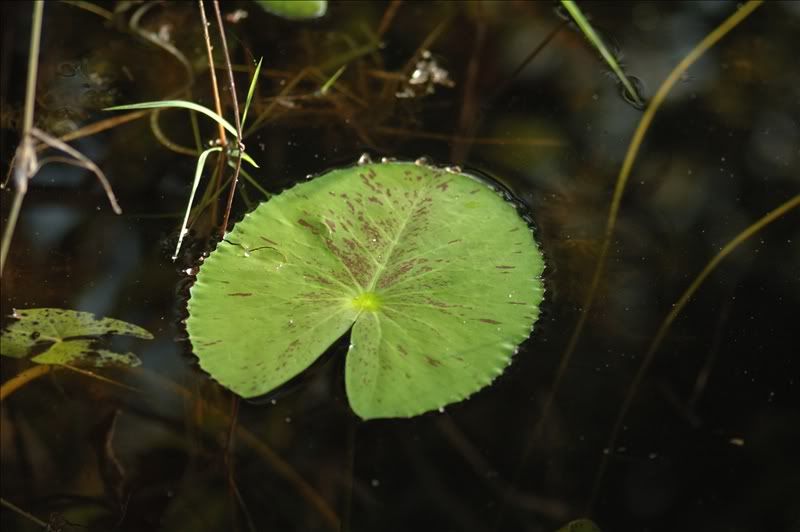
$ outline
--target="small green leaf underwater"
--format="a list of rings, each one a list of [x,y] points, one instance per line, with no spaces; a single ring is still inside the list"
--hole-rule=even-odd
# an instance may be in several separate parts
[[[57,308],[33,308],[15,311],[12,317],[18,320],[12,323],[3,331],[0,343],[0,354],[14,358],[30,357],[31,361],[40,364],[80,365],[97,367],[112,366],[138,366],[142,362],[132,353],[119,353],[99,347],[101,337],[112,335],[121,335],[144,339],[153,339],[152,334],[146,330],[133,324],[112,318],[96,317],[93,313]]]
[[[257,397],[275,389],[311,365],[335,341],[350,330],[350,343],[345,366],[345,382],[350,405],[361,418],[411,417],[460,401],[491,383],[503,371],[522,342],[530,336],[543,296],[543,258],[529,227],[512,204],[486,183],[466,174],[415,163],[392,162],[360,165],[332,171],[280,193],[244,217],[202,264],[190,294],[186,327],[200,366],[223,385],[245,398]]]
[[[327,11],[327,0],[254,0],[264,11],[283,18],[291,20],[305,20],[318,18],[324,16]]]

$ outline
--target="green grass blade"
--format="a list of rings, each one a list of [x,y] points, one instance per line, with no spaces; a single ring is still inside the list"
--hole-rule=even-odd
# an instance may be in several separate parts
[[[573,0],[561,0],[562,4],[576,23],[581,31],[594,47],[598,50],[602,57],[618,78],[634,104],[639,108],[643,108],[645,104],[643,100],[634,86],[626,75],[614,56],[605,45],[600,37],[595,31],[580,9]]]
[[[199,183],[204,165],[207,158],[212,152],[221,151],[222,147],[212,147],[202,152],[198,158],[191,192],[180,231],[175,252],[172,258],[173,262],[177,259],[183,239],[187,230],[188,220],[193,202]]]
[[[227,160],[228,164],[231,168],[235,168],[236,164],[236,160],[239,155],[239,149],[233,148],[227,151]],[[256,168],[260,168],[256,162],[245,152],[241,152],[241,159],[248,163],[252,166]]]
[[[256,168],[260,168],[256,162],[245,152],[242,152],[242,159],[247,162],[252,166]]]
[[[340,67],[323,85],[319,90],[319,95],[325,95],[346,69],[347,65],[345,64]]]
[[[244,127],[249,108],[259,76],[262,64],[263,58],[260,58],[255,70],[254,74],[249,87],[245,105],[242,116],[241,125],[243,131]]]
[[[105,108],[104,111],[128,110],[155,109],[160,108],[181,108],[193,110],[203,114],[213,119],[236,137],[238,138],[238,131],[228,121],[210,109],[201,105],[192,102],[181,100],[167,100],[163,101],[156,101],[122,105]]]

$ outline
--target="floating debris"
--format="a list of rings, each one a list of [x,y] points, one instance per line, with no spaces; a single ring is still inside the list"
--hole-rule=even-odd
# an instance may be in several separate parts
[[[433,94],[437,86],[441,86],[451,88],[455,86],[455,82],[451,79],[448,71],[440,66],[429,50],[423,50],[421,54],[421,58],[416,64],[414,69],[402,90],[396,93],[396,98],[413,98]]]

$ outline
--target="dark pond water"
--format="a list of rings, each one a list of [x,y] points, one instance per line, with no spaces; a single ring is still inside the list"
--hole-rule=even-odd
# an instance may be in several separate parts
[[[264,57],[265,70],[253,112],[264,119],[244,141],[261,168],[255,175],[262,186],[275,193],[306,176],[355,161],[362,152],[411,160],[423,154],[442,164],[455,163],[493,175],[529,206],[548,265],[546,303],[534,333],[499,380],[466,401],[418,418],[361,422],[349,410],[342,379],[346,340],[335,345],[313,368],[262,402],[240,402],[234,444],[226,453],[231,396],[198,369],[182,327],[188,282],[183,272],[202,251],[221,218],[221,206],[209,207],[196,219],[184,257],[170,262],[195,162],[157,142],[146,117],[71,142],[105,171],[125,213],[116,217],[91,173],[63,164],[49,164],[31,181],[2,281],[2,315],[15,308],[54,307],[85,310],[135,323],[155,333],[155,340],[126,344],[143,360],[143,370],[102,370],[100,374],[138,389],[131,391],[64,370],[30,382],[2,403],[2,498],[61,530],[353,530],[554,531],[571,519],[590,517],[605,531],[796,531],[800,518],[798,315],[800,311],[800,215],[795,208],[742,244],[708,277],[668,330],[635,394],[612,448],[608,441],[617,416],[660,324],[708,261],[741,231],[800,192],[800,77],[796,49],[800,26],[800,2],[770,2],[757,10],[691,67],[669,95],[646,137],[630,176],[595,303],[554,396],[554,380],[580,313],[600,249],[616,176],[642,112],[624,101],[612,76],[579,34],[546,2],[333,2],[325,19],[312,22],[283,22],[244,2],[224,4],[225,13],[244,8],[250,16],[228,27],[234,64],[245,65],[250,54]],[[212,107],[197,6],[187,1],[153,5],[144,12],[121,1],[113,22],[72,4],[46,3],[36,113],[39,128],[61,135],[110,116],[97,110],[107,105],[173,97],[189,83],[182,63],[131,30],[130,21],[174,44],[193,66],[192,98]],[[650,95],[691,48],[738,8],[736,2],[587,3],[583,5]],[[2,169],[5,176],[17,143],[30,25],[30,3],[2,3]],[[454,83],[409,86],[405,81],[423,47]],[[185,112],[167,112],[159,120],[165,136],[187,147],[194,142]],[[263,197],[244,182],[232,214],[236,220]],[[2,530],[36,530],[42,527],[3,507]],[[27,361],[3,359],[3,381],[31,366]],[[327,96],[314,93],[345,62],[348,68]],[[556,37],[518,71],[526,57],[558,26]],[[12,196],[7,188],[2,193],[4,228]],[[212,140],[217,130],[202,121],[202,137]]]

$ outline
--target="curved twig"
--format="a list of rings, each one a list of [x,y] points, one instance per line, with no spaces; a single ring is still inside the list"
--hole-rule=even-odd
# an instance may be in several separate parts
[[[8,379],[0,385],[0,402],[30,382],[49,373],[53,367],[49,365],[34,365]]]
[[[76,160],[76,164],[85,168],[95,174],[104,189],[112,208],[116,214],[121,214],[122,212],[110,184],[102,171],[96,164],[81,153],[62,141],[36,128],[31,128],[30,135],[47,144],[51,147],[62,151],[70,155]]]

